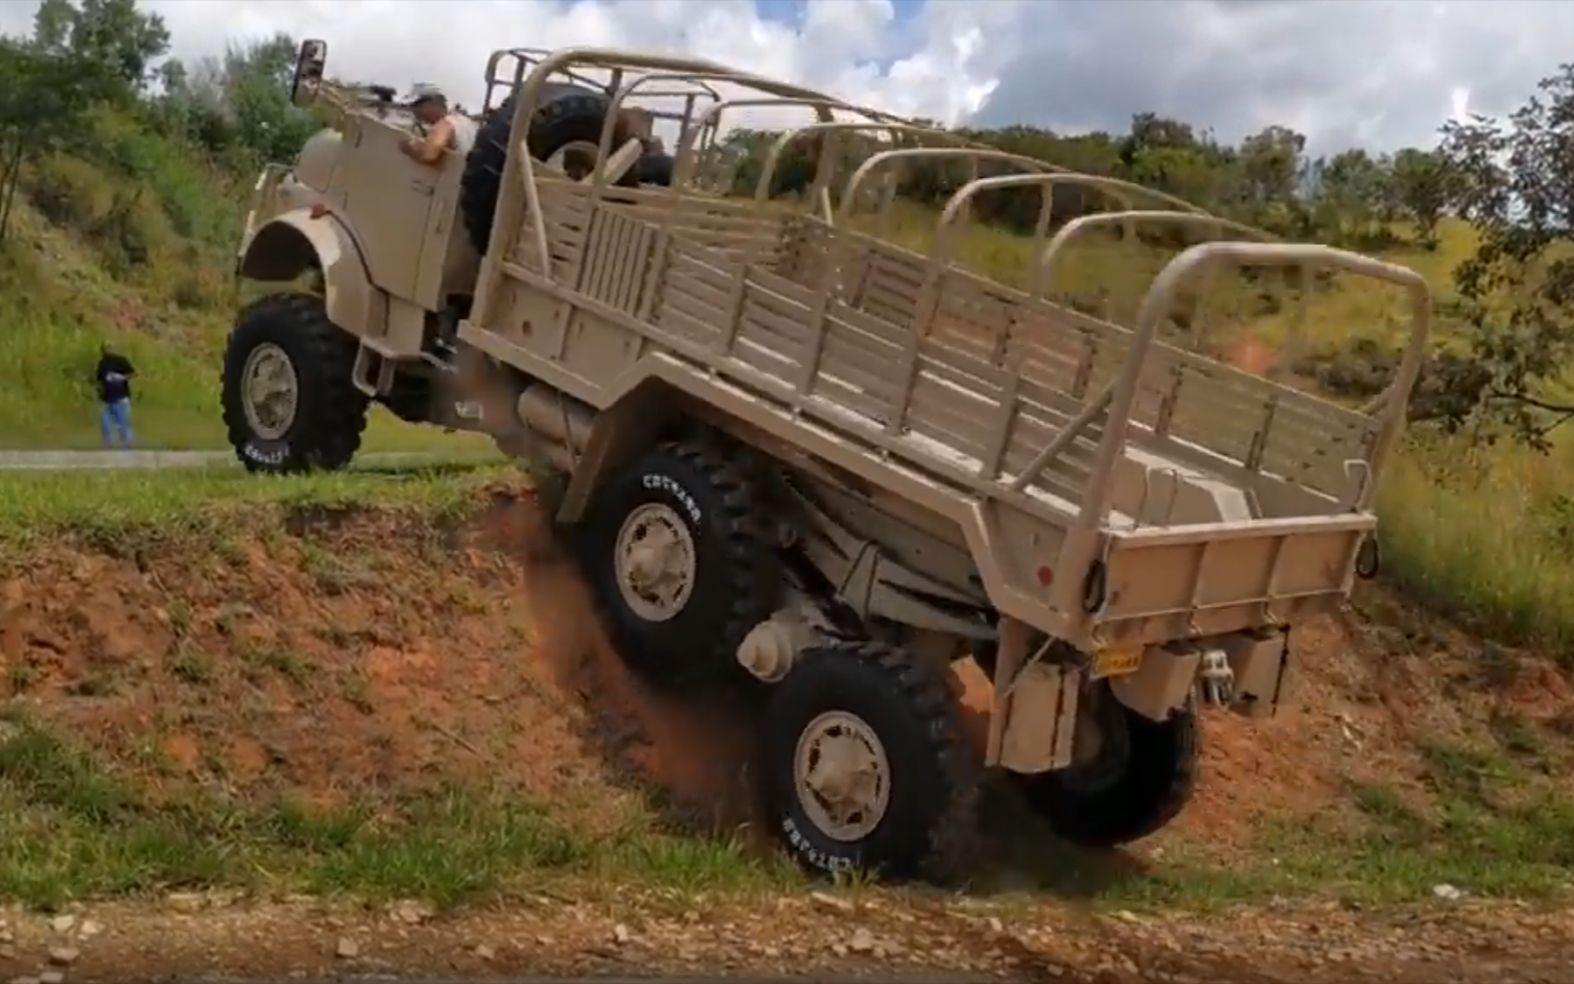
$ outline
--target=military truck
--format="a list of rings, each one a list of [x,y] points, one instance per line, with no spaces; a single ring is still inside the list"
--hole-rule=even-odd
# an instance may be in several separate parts
[[[679,688],[735,683],[760,702],[762,807],[785,849],[811,870],[944,877],[966,859],[980,776],[999,769],[1063,839],[1107,848],[1152,834],[1179,813],[1193,786],[1203,705],[1266,717],[1289,700],[1298,669],[1288,640],[1293,626],[1337,608],[1375,558],[1373,488],[1401,427],[1429,327],[1431,296],[1413,271],[1318,244],[1287,244],[1148,189],[996,150],[803,87],[688,58],[587,48],[494,55],[479,142],[469,156],[426,169],[395,151],[409,123],[391,101],[324,80],[324,44],[302,47],[294,99],[331,117],[291,166],[270,166],[260,178],[237,261],[242,278],[284,286],[241,311],[224,357],[223,412],[239,458],[259,473],[340,467],[352,458],[370,401],[408,419],[491,434],[509,453],[551,461],[566,477],[555,518],[571,536],[619,653],[652,686]],[[1382,281],[1407,295],[1412,326],[1401,368],[1379,399],[1354,408],[1204,356],[1173,315],[1199,283],[1245,267],[1309,278],[1328,271]],[[1066,248],[1106,227],[1182,230],[1196,237],[1157,274],[1128,323],[1079,310],[1054,285]],[[996,282],[958,263],[959,239],[978,197],[1012,188],[1043,194],[1026,286]],[[960,166],[965,177],[938,215],[927,251],[884,235],[903,166],[929,158]],[[811,120],[775,139],[752,195],[740,194],[718,133],[728,111],[799,110]],[[969,743],[948,671],[970,658],[992,679],[986,741]],[[807,188],[784,200],[771,174],[795,140],[818,155]],[[1106,205],[1057,226],[1050,213],[1068,187]],[[870,149],[851,172],[835,167],[856,138]],[[652,136],[656,120],[678,132],[670,158]]]

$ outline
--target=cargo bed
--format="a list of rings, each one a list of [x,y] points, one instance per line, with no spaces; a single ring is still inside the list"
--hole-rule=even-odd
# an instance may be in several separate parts
[[[669,190],[607,189],[538,172],[526,187],[540,216],[513,235],[500,274],[517,287],[485,321],[463,325],[462,337],[601,410],[653,377],[753,422],[900,495],[914,495],[960,524],[996,607],[1067,640],[1166,639],[1271,624],[1330,607],[1347,594],[1357,549],[1374,526],[1371,479],[1396,432],[1427,329],[1429,295],[1413,272],[1322,246],[1219,242],[1192,247],[1170,263],[1149,291],[1135,329],[1102,320],[961,269],[942,255],[923,255],[801,211]],[[1217,362],[1155,337],[1179,286],[1205,265],[1330,267],[1403,285],[1414,299],[1415,328],[1395,393],[1357,411]]]

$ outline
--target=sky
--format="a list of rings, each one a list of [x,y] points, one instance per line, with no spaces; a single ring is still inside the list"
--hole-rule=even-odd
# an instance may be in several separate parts
[[[328,41],[330,74],[407,88],[415,81],[437,81],[468,106],[479,105],[485,57],[496,47],[618,46],[685,53],[820,89],[891,113],[976,125],[1033,124],[1065,132],[1127,128],[1132,114],[1149,110],[1184,120],[1228,143],[1276,122],[1306,133],[1311,153],[1332,153],[1356,144],[1376,151],[1435,145],[1440,124],[1468,112],[1502,116],[1520,105],[1565,57],[1574,29],[1574,3],[1547,0],[861,0],[139,0],[166,19],[176,56],[191,60],[223,52],[226,43],[281,31]],[[37,0],[0,0],[0,33],[27,33]]]

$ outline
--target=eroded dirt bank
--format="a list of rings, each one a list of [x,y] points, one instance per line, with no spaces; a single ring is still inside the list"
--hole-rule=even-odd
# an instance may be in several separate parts
[[[1532,653],[1509,653],[1398,608],[1378,591],[1360,602],[1372,612],[1310,625],[1295,643],[1308,680],[1300,701],[1271,722],[1208,714],[1203,779],[1196,800],[1173,827],[1115,857],[1073,858],[1005,809],[985,819],[986,869],[967,891],[887,890],[817,898],[812,887],[765,882],[726,892],[635,883],[625,886],[604,866],[593,880],[520,874],[486,901],[432,917],[418,904],[362,906],[289,897],[272,888],[216,901],[185,886],[133,880],[135,898],[8,913],[0,939],[0,980],[55,972],[73,979],[404,973],[423,976],[686,972],[961,971],[1038,980],[1205,980],[1574,981],[1574,913],[1477,898],[1476,885],[1435,898],[1429,884],[1382,910],[1330,901],[1340,886],[1294,885],[1275,899],[1198,915],[1142,915],[1076,900],[1184,854],[1222,878],[1253,879],[1266,863],[1263,830],[1312,824],[1359,833],[1370,820],[1351,784],[1383,789],[1383,809],[1412,811],[1419,822],[1448,815],[1437,782],[1437,741],[1477,740],[1533,749],[1537,778],[1512,796],[1569,783],[1574,697],[1564,671]],[[371,825],[438,781],[483,782],[509,796],[550,805],[553,818],[580,837],[615,839],[634,822],[696,838],[743,829],[756,858],[773,857],[754,820],[749,770],[754,738],[750,708],[721,694],[660,698],[635,684],[606,644],[578,579],[528,492],[500,488],[479,515],[455,527],[370,511],[297,512],[285,528],[243,528],[199,545],[142,540],[42,544],[0,577],[0,686],[7,729],[27,720],[82,747],[97,767],[159,809],[200,795],[242,808],[287,798],[310,810],[369,809]],[[62,801],[45,776],[38,824],[53,823]],[[960,663],[957,689],[976,695],[978,679]],[[1063,868],[1092,870],[1094,885]]]

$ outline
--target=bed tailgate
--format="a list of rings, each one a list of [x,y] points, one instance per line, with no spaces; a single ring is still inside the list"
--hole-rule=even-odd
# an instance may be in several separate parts
[[[1110,532],[1109,547],[1103,567],[1104,605],[1092,615],[1106,640],[1158,642],[1176,638],[1222,633],[1280,622],[1293,622],[1308,616],[1334,610],[1350,595],[1358,554],[1376,526],[1376,515],[1363,512],[1336,516],[1257,521],[1243,524],[1213,524]]]

